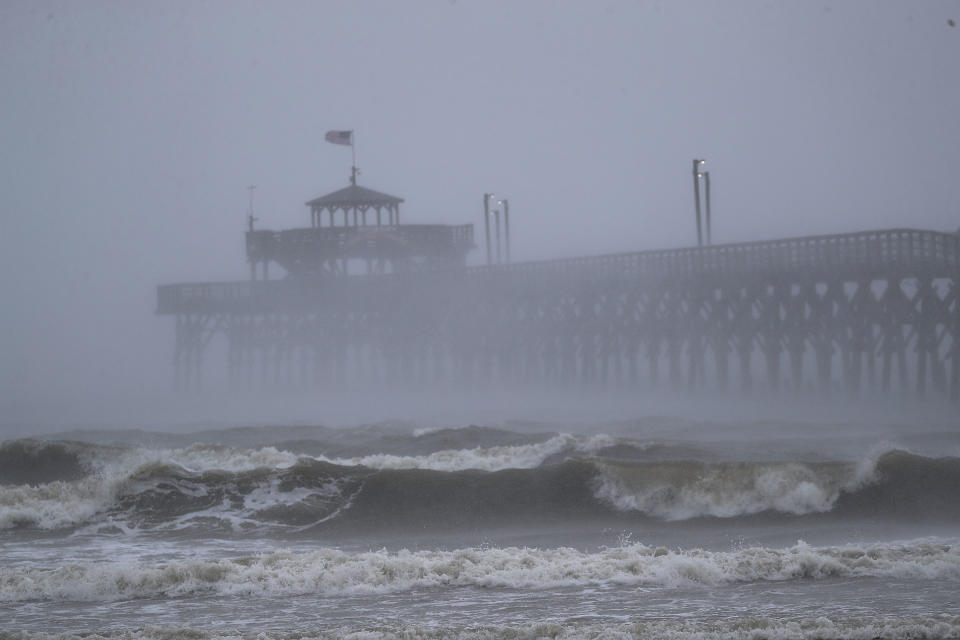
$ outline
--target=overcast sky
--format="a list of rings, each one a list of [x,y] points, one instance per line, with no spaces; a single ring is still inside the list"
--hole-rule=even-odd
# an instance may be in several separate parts
[[[509,198],[518,260],[679,246],[694,242],[690,160],[704,156],[712,176],[716,242],[906,226],[954,231],[960,224],[960,26],[960,3],[955,1],[891,2],[396,1],[258,2],[4,2],[0,6],[0,193],[3,197],[0,257],[0,409],[92,393],[134,393],[169,384],[172,320],[153,316],[157,283],[246,277],[243,240],[248,185],[256,184],[255,205],[262,228],[308,225],[305,201],[348,184],[350,151],[322,141],[328,129],[355,129],[362,185],[404,197],[405,222],[481,223],[481,195],[488,190]]]

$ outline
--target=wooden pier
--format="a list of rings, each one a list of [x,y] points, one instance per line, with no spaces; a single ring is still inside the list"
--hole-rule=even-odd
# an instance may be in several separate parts
[[[472,240],[472,228],[407,229],[398,224],[375,227],[351,226],[344,212],[344,226],[323,228],[312,226],[287,242],[283,259],[269,253],[281,244],[279,232],[248,232],[248,254],[254,279],[258,262],[289,260],[283,280],[172,284],[158,287],[158,313],[176,317],[174,368],[177,387],[188,390],[200,386],[205,351],[210,340],[226,339],[228,380],[238,388],[269,386],[318,390],[381,385],[416,389],[458,387],[586,387],[863,395],[895,392],[920,397],[960,399],[960,234],[898,229],[467,268],[462,263]],[[365,275],[349,275],[344,258],[369,260]],[[337,247],[326,251],[303,250],[305,236],[317,233],[316,246]],[[369,229],[378,229],[385,239],[381,250]],[[375,266],[385,254],[395,261],[392,267]],[[302,251],[315,257],[293,260],[288,252]],[[423,231],[424,244],[409,238]],[[350,244],[349,238],[365,235],[365,241]],[[322,212],[312,210],[314,225]],[[403,254],[401,246],[419,249]]]

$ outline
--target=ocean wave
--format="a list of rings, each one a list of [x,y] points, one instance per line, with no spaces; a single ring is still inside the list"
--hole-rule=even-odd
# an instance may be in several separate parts
[[[199,532],[250,531],[259,527],[301,528],[319,525],[344,533],[398,527],[443,529],[591,518],[686,520],[699,517],[738,518],[771,512],[799,516],[828,513],[852,517],[928,518],[953,519],[960,517],[960,458],[927,458],[897,449],[867,456],[858,462],[715,462],[606,458],[612,438],[557,436],[539,443],[436,452],[423,456],[373,456],[331,460],[298,455],[272,447],[248,450],[206,443],[173,450],[134,448],[91,449],[66,443],[38,446],[55,458],[72,454],[85,471],[78,479],[0,485],[0,529],[22,528],[52,530],[91,526],[130,529],[195,529]]]
[[[15,460],[24,456],[42,469],[49,469],[60,459],[73,460],[77,468],[68,479],[57,479],[55,473],[46,472],[40,477],[27,478],[18,473],[18,481],[0,483],[0,530],[18,527],[49,529],[67,528],[89,522],[94,516],[111,512],[129,496],[163,489],[167,495],[209,493],[204,482],[266,468],[285,469],[297,464],[297,456],[268,447],[257,450],[243,450],[208,444],[198,444],[176,450],[105,446],[71,442],[14,441],[2,444],[1,452]],[[171,477],[177,481],[164,484]]]
[[[441,450],[423,456],[403,456],[384,453],[346,458],[327,458],[319,455],[317,459],[343,466],[363,466],[375,469],[422,469],[442,471],[478,470],[487,471],[497,471],[507,469],[525,469],[537,467],[550,458],[563,453],[569,455],[592,454],[615,443],[615,439],[605,435],[578,437],[567,434],[560,434],[542,442],[528,444]]]
[[[681,520],[707,516],[729,518],[771,511],[796,515],[830,512],[857,515],[955,518],[960,515],[960,507],[955,498],[960,488],[960,458],[927,458],[898,449],[865,457],[857,462],[708,463],[695,462],[630,465],[603,464],[594,482],[596,497],[623,512],[634,511],[669,520]]]
[[[96,451],[107,448],[75,442],[47,442],[30,439],[3,442],[0,446],[0,485],[38,484],[59,481],[68,481],[80,479],[90,472]]]
[[[517,625],[478,626],[452,626],[407,624],[330,627],[319,629],[299,629],[295,631],[232,629],[204,629],[184,627],[149,627],[144,629],[91,631],[59,634],[40,632],[0,631],[0,640],[171,640],[175,638],[190,638],[194,640],[495,640],[503,638],[514,640],[539,640],[545,638],[560,640],[619,640],[657,638],[668,640],[816,640],[832,639],[861,640],[914,640],[960,638],[960,616],[941,616],[846,618],[832,619],[828,617],[785,619],[760,617],[704,622],[685,620],[655,620],[631,622],[536,622]]]
[[[471,469],[490,471],[512,468],[533,468],[558,455],[593,454],[616,443],[615,439],[605,435],[585,436],[559,434],[548,438],[515,444],[436,449],[420,455],[401,455],[381,451],[350,456],[329,455],[321,453],[310,455],[272,446],[249,449],[222,444],[199,442],[180,448],[166,448],[100,445],[68,441],[15,440],[0,444],[0,485],[19,484],[40,484],[61,480],[75,480],[91,473],[130,470],[143,465],[166,463],[197,472],[214,470],[238,472],[263,468],[282,469],[294,466],[300,459],[309,458],[342,466],[363,466],[375,469],[426,469],[448,471]],[[459,438],[469,441],[501,435],[496,431],[466,428],[458,430],[442,430],[447,436],[437,440],[437,444]],[[405,448],[394,438],[383,444]],[[402,440],[417,440],[420,436],[405,436]]]
[[[375,551],[355,554],[329,548],[307,553],[283,551],[256,556],[214,560],[182,560],[158,565],[126,561],[69,564],[56,567],[18,566],[0,568],[0,601],[114,601],[141,598],[170,598],[200,595],[372,594],[427,588],[467,587],[536,589],[606,584],[669,587],[833,578],[879,578],[960,581],[960,547],[935,541],[915,541],[907,543],[814,548],[802,542],[784,550],[759,547],[733,551],[679,550],[635,544],[588,553],[574,549],[473,548],[450,551]]]
[[[622,511],[637,511],[668,520],[681,520],[705,516],[726,518],[771,511],[798,515],[830,511],[843,491],[854,491],[873,479],[873,464],[867,469],[851,463],[723,463],[707,464],[686,462],[682,463],[662,463],[633,466],[604,464],[596,482],[596,496]]]
[[[114,500],[117,486],[98,477],[89,477],[73,482],[56,481],[36,486],[26,485],[0,486],[0,530],[18,527],[33,527],[41,529],[60,529],[84,522],[106,509]]]
[[[303,456],[269,446],[253,450],[200,442],[181,449],[156,449],[63,442],[16,441],[4,444],[0,452],[12,460],[26,460],[22,467],[56,468],[64,458],[74,461],[76,470],[62,480],[52,472],[34,473],[26,483],[22,473],[0,485],[0,529],[15,528],[62,529],[87,524],[100,515],[110,520],[110,524],[182,527],[196,523],[209,524],[213,518],[232,531],[268,522],[299,526],[320,522],[349,503],[349,495],[356,488],[354,478],[375,470],[427,470],[453,472],[472,469],[486,471],[535,468],[552,456],[587,454],[609,444],[609,437],[599,436],[580,438],[563,434],[539,443],[439,451],[423,456],[372,455],[346,459]],[[376,501],[378,482],[371,482],[366,495]],[[408,485],[419,481],[416,476],[405,476]],[[360,467],[355,474],[346,467]]]
[[[193,473],[176,465],[158,463],[139,469],[137,474],[127,482],[108,512],[111,521],[121,521],[140,529],[186,529],[194,527],[207,531],[222,529],[236,532],[274,525],[301,527],[324,522],[350,506],[353,497],[361,486],[359,478],[335,466],[304,459],[292,466],[279,469],[259,468],[236,472],[216,470]]]

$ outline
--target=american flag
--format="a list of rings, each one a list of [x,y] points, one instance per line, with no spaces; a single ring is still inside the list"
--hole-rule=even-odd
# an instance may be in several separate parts
[[[330,130],[325,135],[325,140],[331,143],[343,145],[352,145],[352,130],[342,131]]]

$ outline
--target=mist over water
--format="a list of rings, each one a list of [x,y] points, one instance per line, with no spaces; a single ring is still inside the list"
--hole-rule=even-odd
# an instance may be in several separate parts
[[[605,2],[595,8],[572,3],[417,2],[413,6],[291,3],[282,10],[255,6],[111,7],[11,1],[3,4],[0,75],[7,88],[0,179],[6,197],[2,239],[0,407],[4,414],[44,411],[62,419],[96,418],[105,405],[170,389],[172,323],[154,317],[157,283],[247,279],[243,239],[251,184],[258,230],[305,227],[310,215],[303,202],[349,184],[350,150],[323,142],[327,129],[355,130],[361,185],[402,197],[405,223],[474,224],[477,239],[482,236],[481,195],[491,191],[511,201],[514,256],[517,261],[689,246],[696,243],[689,160],[706,157],[713,181],[715,243],[908,226],[943,231],[957,230],[960,201],[953,180],[960,94],[951,77],[958,47],[952,2],[926,2],[920,7],[854,2],[836,6],[779,6]],[[469,263],[484,262],[482,245]]]
[[[0,250],[0,640],[216,638],[891,638],[960,638],[960,417],[949,396],[956,354],[957,274],[943,272],[960,218],[954,155],[960,144],[957,6],[946,0],[920,4],[705,2],[313,2],[114,5],[44,1],[0,6],[0,193],[4,193]],[[269,285],[317,306],[284,336],[313,335],[283,357],[255,340],[291,328],[257,318],[247,327],[256,338],[232,352],[227,324],[204,324],[202,381],[174,391],[175,318],[165,315],[157,284],[250,281],[243,233],[308,227],[307,200],[345,187],[355,159],[359,185],[402,197],[402,224],[475,225],[466,271],[445,272],[397,262],[393,289],[362,278],[316,281],[273,263]],[[820,307],[886,310],[858,346],[855,331],[816,326],[799,352],[784,329],[780,359],[768,357],[769,334],[742,341],[735,329],[762,327],[764,294],[738,308],[736,281],[715,263],[698,282],[706,297],[638,299],[654,289],[621,289],[613,259],[585,268],[486,269],[482,194],[510,200],[513,263],[616,254],[641,271],[656,262],[621,256],[696,244],[689,162],[703,157],[712,176],[713,242],[721,244],[904,227],[938,234],[868,237],[862,251],[898,261],[905,247],[935,255],[918,276],[787,283],[781,289],[809,321]],[[670,310],[703,304],[704,328],[733,317],[730,334],[698,359],[697,340],[667,343],[680,321]],[[651,308],[665,332],[651,348],[639,314]],[[352,131],[353,150],[323,142],[330,131]],[[609,332],[592,324],[608,306]]]

